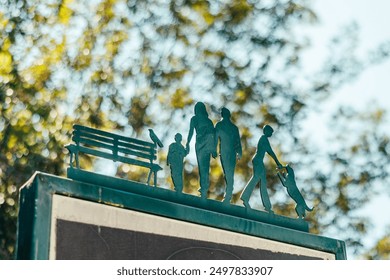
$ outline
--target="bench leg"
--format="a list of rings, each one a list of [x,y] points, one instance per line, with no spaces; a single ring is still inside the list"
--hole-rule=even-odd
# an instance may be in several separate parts
[[[79,158],[78,152],[76,152],[75,157],[76,162],[76,166],[79,170],[80,169]]]
[[[154,171],[154,186],[157,187],[157,173],[158,172]]]
[[[148,177],[148,179],[147,184],[150,185],[150,180],[152,172],[152,170],[150,170]]]
[[[73,168],[73,154],[74,153],[70,152],[70,163],[69,161],[70,168]]]

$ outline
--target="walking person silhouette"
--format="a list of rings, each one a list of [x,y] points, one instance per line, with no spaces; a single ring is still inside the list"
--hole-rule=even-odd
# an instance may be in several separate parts
[[[230,119],[231,115],[230,111],[226,108],[222,108],[221,111],[222,120],[217,123],[215,127],[216,135],[216,147],[219,141],[219,146],[220,158],[224,174],[226,185],[226,189],[224,198],[223,203],[229,203],[232,197],[234,182],[234,173],[237,159],[241,159],[242,155],[242,149],[238,127],[232,123]]]
[[[278,167],[279,168],[283,168],[272,149],[270,144],[268,138],[271,137],[274,131],[271,126],[265,125],[263,129],[263,134],[258,141],[257,150],[252,160],[253,166],[253,175],[250,180],[245,187],[241,195],[241,199],[247,209],[251,208],[249,204],[249,199],[252,193],[255,186],[260,182],[260,193],[262,201],[264,207],[267,212],[272,212],[271,205],[267,190],[266,173],[265,167],[263,161],[266,152],[274,159],[274,160]]]
[[[207,194],[209,187],[210,158],[211,154],[214,158],[217,156],[215,146],[215,130],[212,121],[208,118],[208,114],[206,110],[205,104],[201,102],[196,102],[194,109],[195,116],[192,117],[190,123],[190,129],[187,139],[186,150],[188,155],[190,148],[189,146],[195,129],[196,135],[195,149],[198,165],[200,181],[200,193],[202,198],[207,198]]]

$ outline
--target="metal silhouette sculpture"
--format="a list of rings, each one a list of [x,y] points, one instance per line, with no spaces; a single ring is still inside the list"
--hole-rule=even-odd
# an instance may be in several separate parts
[[[157,159],[156,153],[157,155],[156,145],[150,142],[123,136],[83,126],[79,125],[74,125],[73,135],[72,139],[75,143],[64,146],[70,151],[70,167],[73,168],[73,155],[76,163],[76,168],[80,170],[79,153],[87,154],[115,161],[147,168],[150,169],[147,182],[149,186],[152,173],[154,174],[154,186],[157,186],[157,172],[163,169],[159,165],[152,162]]]
[[[263,129],[263,134],[258,141],[257,150],[252,160],[253,166],[253,175],[250,180],[245,187],[241,195],[241,199],[247,209],[251,208],[249,204],[249,199],[252,193],[255,186],[260,182],[260,193],[262,201],[264,207],[267,212],[272,212],[271,205],[267,190],[266,171],[263,161],[266,152],[274,159],[274,160],[279,168],[283,168],[272,149],[270,144],[268,138],[271,137],[274,131],[271,126],[265,125]]]
[[[241,159],[242,155],[242,148],[241,144],[239,131],[236,125],[234,125],[230,119],[231,115],[230,111],[226,108],[222,108],[221,111],[222,120],[217,123],[215,127],[216,139],[216,147],[219,141],[219,149],[221,164],[223,169],[226,185],[225,195],[223,201],[225,203],[229,203],[232,197],[234,184],[234,173],[237,159]]]
[[[183,169],[184,165],[183,160],[187,153],[185,148],[183,147],[181,143],[182,139],[182,135],[178,132],[175,136],[175,142],[171,144],[170,144],[167,157],[167,165],[170,166],[171,172],[171,176],[174,186],[174,188],[176,192],[181,193],[183,189]]]
[[[175,199],[182,199],[187,195],[183,193],[184,181],[184,159],[190,151],[190,144],[195,131],[196,135],[195,150],[198,167],[200,188],[198,189],[202,205],[208,204],[207,198],[210,182],[210,164],[211,156],[216,158],[218,149],[226,186],[223,200],[223,204],[218,204],[223,208],[229,207],[233,195],[234,183],[234,173],[237,162],[242,156],[242,150],[239,129],[231,120],[231,112],[226,108],[221,108],[221,120],[216,123],[215,127],[209,117],[204,103],[196,102],[194,109],[194,115],[191,119],[186,146],[182,144],[183,137],[179,132],[175,136],[175,141],[169,145],[167,157],[167,164],[170,168],[175,193],[179,194]],[[157,172],[163,169],[153,161],[157,159],[157,149],[164,147],[162,141],[158,138],[153,129],[149,129],[149,135],[152,142],[144,141],[74,124],[73,139],[74,143],[64,146],[70,151],[70,167],[67,174],[85,174],[80,169],[79,153],[82,153],[115,161],[147,168],[149,172],[147,182],[148,186],[153,172],[154,175],[154,186],[157,186]],[[266,153],[273,159],[278,167],[278,176],[290,197],[296,202],[295,210],[300,220],[306,216],[306,211],[313,211],[307,205],[296,184],[294,170],[288,165],[283,167],[271,147],[269,140],[275,130],[269,125],[264,125],[263,133],[258,142],[256,152],[252,159],[253,167],[253,174],[241,194],[241,199],[246,209],[251,209],[249,200],[256,185],[260,183],[260,194],[263,206],[268,213],[272,214],[272,208],[267,189],[266,170],[263,162]],[[240,207],[248,216],[257,212],[247,211]],[[273,219],[274,215],[264,214]]]
[[[201,198],[207,198],[207,194],[209,187],[210,181],[209,183],[210,162],[211,156],[216,157],[215,136],[215,130],[212,121],[208,118],[208,114],[206,110],[205,104],[201,102],[196,102],[194,109],[195,116],[192,117],[190,123],[190,128],[187,139],[186,147],[187,155],[190,151],[190,144],[194,131],[196,132],[196,136],[195,149],[199,172],[200,182],[200,190]]]
[[[149,131],[149,136],[155,145],[156,146],[161,147],[159,148],[163,148],[163,145],[161,141],[157,136],[153,130],[154,129],[148,129]]]
[[[291,198],[295,201],[297,205],[296,204],[295,210],[298,215],[299,218],[303,219],[306,215],[306,209],[307,211],[311,211],[314,209],[308,207],[302,195],[297,186],[295,179],[295,174],[293,170],[290,165],[288,165],[282,168],[286,170],[286,172],[281,172],[281,169],[279,169],[277,174],[281,181],[284,187],[286,187],[287,191],[287,192]]]

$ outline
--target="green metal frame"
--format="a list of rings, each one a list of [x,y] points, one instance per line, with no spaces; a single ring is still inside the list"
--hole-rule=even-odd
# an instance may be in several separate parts
[[[49,254],[52,199],[54,194],[68,196],[95,202],[138,211],[179,220],[208,226],[304,247],[334,254],[337,259],[346,259],[346,249],[343,241],[315,235],[306,232],[306,222],[298,219],[293,224],[292,219],[273,215],[259,211],[248,212],[244,207],[230,205],[229,207],[217,201],[209,200],[202,200],[195,196],[184,194],[179,194],[169,190],[151,187],[143,184],[95,174],[75,169],[68,169],[68,176],[75,178],[80,177],[83,181],[90,180],[102,185],[91,184],[37,172],[20,190],[20,207],[18,223],[18,236],[16,252],[16,259],[49,259]],[[290,227],[285,227],[286,223]]]

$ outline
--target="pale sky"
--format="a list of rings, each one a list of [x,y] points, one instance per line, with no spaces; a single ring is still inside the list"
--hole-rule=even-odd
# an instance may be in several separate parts
[[[309,30],[313,46],[307,57],[309,60],[325,58],[329,44],[329,40],[343,27],[354,21],[360,26],[359,37],[359,53],[363,55],[383,42],[390,41],[390,20],[389,16],[390,8],[390,1],[384,0],[313,0],[313,5],[314,11],[318,13],[320,23]],[[349,92],[352,91],[360,98],[354,98],[357,107],[366,106],[368,100],[378,100],[381,105],[390,107],[390,88],[388,79],[390,71],[390,59],[385,62],[368,69],[360,76],[358,80],[340,90],[340,94],[336,94],[334,101],[342,103],[350,103],[350,96]]]
[[[319,17],[320,23],[307,31],[312,41],[312,46],[305,57],[307,63],[312,65],[316,62],[320,63],[325,58],[328,51],[329,41],[340,29],[354,21],[360,26],[359,39],[359,54],[363,55],[383,42],[390,41],[390,1],[386,0],[316,0],[311,2],[314,10]],[[321,111],[312,113],[311,120],[314,132],[318,134],[319,142],[326,137],[322,137],[326,132],[324,120],[334,108],[341,104],[346,105],[352,105],[360,110],[375,104],[386,109],[390,109],[390,58],[383,62],[366,70],[355,80],[336,91],[331,99],[321,104]],[[364,242],[369,247],[373,246],[377,238],[381,238],[386,227],[390,225],[390,215],[385,213],[390,213],[390,192],[376,196],[369,206],[365,207],[362,213],[372,218],[375,228],[370,235]],[[386,130],[390,132],[390,117],[387,115]],[[357,258],[349,251],[348,258],[352,259]]]

